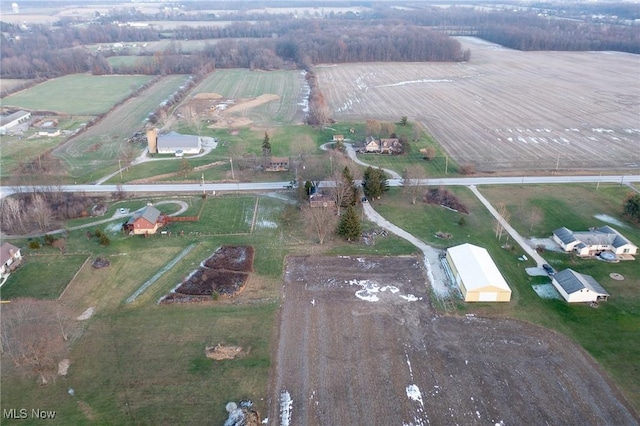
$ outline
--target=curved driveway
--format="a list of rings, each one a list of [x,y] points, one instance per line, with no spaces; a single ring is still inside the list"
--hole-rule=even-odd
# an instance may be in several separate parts
[[[351,143],[344,143],[346,150],[347,154],[350,158],[350,159],[356,163],[366,167],[376,167],[362,161],[358,158],[356,153]],[[402,176],[393,170],[384,168],[382,168],[383,171],[392,177],[392,179],[402,179]],[[335,142],[329,142],[321,145],[320,149],[327,151],[329,145],[335,144]]]

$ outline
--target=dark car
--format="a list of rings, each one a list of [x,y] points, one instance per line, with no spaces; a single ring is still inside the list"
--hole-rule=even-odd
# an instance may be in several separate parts
[[[547,264],[543,264],[542,267],[547,273],[548,275],[552,275],[556,272],[555,271],[551,266]]]

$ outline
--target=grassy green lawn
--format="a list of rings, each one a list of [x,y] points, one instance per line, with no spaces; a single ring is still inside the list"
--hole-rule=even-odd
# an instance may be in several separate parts
[[[0,299],[9,300],[21,297],[31,297],[41,299],[57,299],[70,281],[87,259],[87,255],[82,254],[63,256],[57,254],[58,249],[43,248],[44,255],[35,255],[24,256],[20,269],[11,274],[7,281],[0,289]]]
[[[465,217],[467,225],[461,226],[457,223],[461,215],[440,207],[421,204],[414,206],[409,204],[407,196],[402,196],[401,189],[393,189],[380,202],[375,201],[374,206],[384,217],[427,242],[443,248],[467,242],[486,247],[512,289],[512,302],[507,304],[468,304],[456,302],[458,312],[472,312],[492,316],[510,316],[542,325],[568,335],[582,346],[603,365],[621,387],[624,393],[636,407],[640,406],[640,368],[635,360],[640,352],[640,340],[634,337],[640,329],[640,296],[637,291],[640,281],[640,269],[637,264],[638,260],[612,264],[591,260],[573,259],[564,254],[547,252],[542,255],[558,270],[569,267],[579,272],[591,275],[613,296],[596,310],[584,304],[568,304],[563,301],[541,299],[532,289],[532,284],[544,284],[549,279],[527,276],[525,267],[534,266],[532,261],[521,262],[516,259],[524,253],[519,247],[509,250],[502,249],[493,232],[493,220],[466,188],[451,188],[467,206],[471,213]],[[549,236],[554,229],[563,225],[575,230],[582,230],[607,224],[594,218],[595,214],[605,214],[624,221],[620,214],[621,206],[627,187],[600,185],[598,192],[593,185],[549,185],[518,187],[483,187],[479,189],[494,203],[503,201],[512,213],[510,223],[523,235]],[[531,232],[524,213],[529,206],[538,206],[544,211],[544,218]],[[640,241],[640,229],[628,223],[628,227],[616,227],[633,241]],[[440,240],[434,236],[437,231],[448,232],[453,236],[450,240]],[[625,276],[625,281],[616,281],[609,277],[610,272],[617,272]]]
[[[117,102],[126,97],[130,93],[151,79],[149,76],[94,76],[87,74],[76,74],[58,78],[44,82],[26,90],[7,97],[3,101],[3,105],[33,110],[44,110],[76,115],[97,115],[106,112]]]

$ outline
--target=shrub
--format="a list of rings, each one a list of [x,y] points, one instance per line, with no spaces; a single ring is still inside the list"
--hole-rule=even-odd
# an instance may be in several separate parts
[[[100,244],[104,246],[106,246],[110,244],[110,239],[106,236],[108,235],[102,234],[100,238]]]
[[[53,235],[49,234],[45,234],[44,237],[44,244],[47,245],[52,245],[56,240],[56,239]]]
[[[31,240],[33,241],[29,241],[28,246],[31,249],[38,249],[41,247],[40,242],[36,240]]]
[[[94,235],[98,238],[102,238],[102,237],[104,234],[102,230],[98,229],[97,228],[94,232]]]
[[[423,201],[430,204],[438,204],[454,210],[459,212],[468,214],[469,212],[465,205],[459,200],[455,194],[444,188],[432,188],[426,192],[423,198]]]

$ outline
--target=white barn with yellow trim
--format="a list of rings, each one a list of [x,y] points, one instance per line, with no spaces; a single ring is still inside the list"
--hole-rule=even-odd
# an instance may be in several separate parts
[[[455,280],[461,291],[464,300],[468,302],[509,302],[511,297],[511,289],[503,277],[486,249],[466,243],[447,249],[446,259]]]

